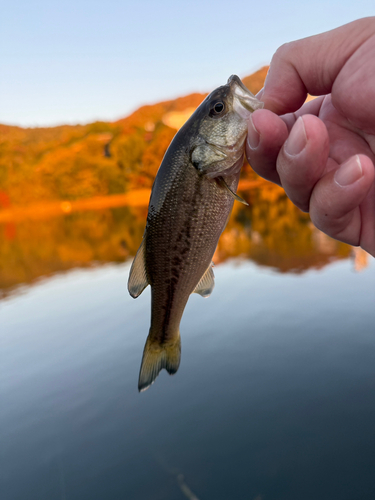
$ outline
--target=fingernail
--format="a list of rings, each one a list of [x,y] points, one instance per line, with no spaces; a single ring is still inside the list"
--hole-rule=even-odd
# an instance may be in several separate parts
[[[251,114],[250,117],[248,121],[248,135],[247,140],[248,144],[251,149],[256,149],[258,146],[260,141],[260,137],[259,133],[255,127],[252,118]]]
[[[291,156],[295,156],[302,152],[305,147],[307,143],[307,138],[304,123],[302,117],[299,117],[293,127],[287,140],[285,144],[285,152]]]
[[[341,165],[339,169],[335,172],[334,179],[339,186],[343,187],[352,184],[358,180],[362,177],[362,168],[359,156],[357,155],[349,159],[348,161]]]

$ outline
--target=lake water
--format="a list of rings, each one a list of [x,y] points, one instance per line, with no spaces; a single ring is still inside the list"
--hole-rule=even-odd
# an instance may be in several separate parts
[[[238,208],[216,252],[216,288],[208,300],[194,294],[190,299],[181,324],[182,356],[179,372],[171,378],[164,370],[150,389],[140,395],[137,389],[138,371],[149,326],[150,304],[149,288],[136,301],[127,294],[127,279],[132,257],[142,234],[145,211],[133,213],[126,209],[76,215],[4,228],[5,237],[0,250],[3,265],[0,308],[0,407],[1,459],[0,498],[6,500],[103,500],[175,500],[187,498],[198,500],[375,499],[375,264],[373,259],[358,273],[349,247],[338,245],[312,229],[307,219],[301,219],[298,229],[287,220],[282,228],[272,227],[272,221],[245,215]],[[283,215],[279,203],[274,219],[279,221]],[[132,224],[136,217],[143,223]]]

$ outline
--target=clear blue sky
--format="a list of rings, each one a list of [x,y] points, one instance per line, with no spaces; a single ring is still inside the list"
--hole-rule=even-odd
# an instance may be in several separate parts
[[[0,122],[25,126],[41,126],[65,123],[84,123],[96,120],[112,120],[125,116],[141,105],[180,96],[195,91],[208,91],[225,82],[230,74],[247,75],[269,62],[274,52],[282,43],[328,30],[356,19],[375,14],[374,0],[314,0],[307,2],[284,0],[179,1],[77,0],[4,0],[0,16]]]

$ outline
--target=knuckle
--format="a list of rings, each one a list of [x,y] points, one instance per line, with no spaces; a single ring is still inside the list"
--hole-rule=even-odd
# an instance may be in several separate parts
[[[289,53],[291,45],[294,42],[288,42],[284,43],[280,46],[278,48],[275,53],[274,57],[278,58],[282,58],[287,54]]]
[[[303,202],[295,205],[303,212],[306,213],[310,212],[309,211],[309,203],[307,202]]]
[[[287,186],[289,187],[284,188],[288,197],[293,203],[296,206],[302,211],[307,213],[309,210],[310,193],[303,190],[296,189],[291,186]]]
[[[292,42],[287,42],[281,45],[276,51],[272,59],[273,60],[277,61],[281,60],[288,59],[291,53],[295,51],[296,42],[294,41],[290,41]]]
[[[324,221],[324,219],[319,212],[315,210],[310,207],[310,218],[315,227],[320,230],[324,232],[326,232],[327,227],[327,221]]]
[[[332,237],[343,241],[343,234],[347,226],[351,214],[346,213],[340,215],[338,214],[334,203],[331,197],[322,194],[320,195],[316,195],[312,197],[310,205],[310,217],[312,222],[318,229]]]

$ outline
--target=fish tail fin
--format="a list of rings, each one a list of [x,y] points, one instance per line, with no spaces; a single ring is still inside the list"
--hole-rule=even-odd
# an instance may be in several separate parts
[[[138,388],[140,392],[145,391],[155,380],[161,370],[166,369],[169,374],[172,375],[176,373],[179,367],[181,352],[181,346],[180,335],[178,331],[178,336],[173,339],[173,340],[161,343],[159,340],[153,338],[150,333],[145,344],[138,382]]]

